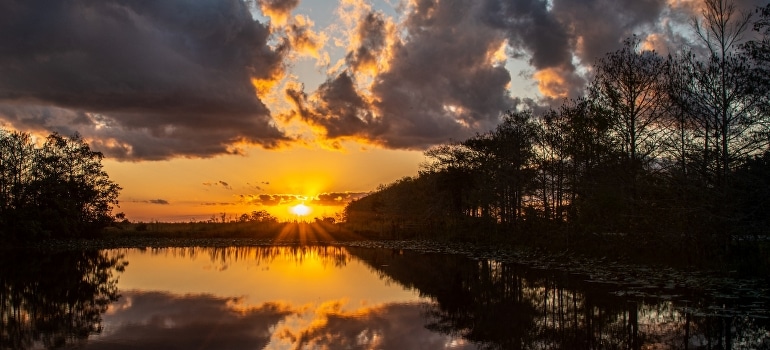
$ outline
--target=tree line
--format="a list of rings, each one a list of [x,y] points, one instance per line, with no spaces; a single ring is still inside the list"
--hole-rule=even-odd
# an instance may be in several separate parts
[[[92,151],[86,142],[78,135],[67,137],[54,133],[38,143],[30,133],[0,130],[0,240],[25,240],[48,237],[69,237],[92,236],[114,221],[111,211],[118,203],[119,186],[110,180],[101,163],[103,156],[100,152]]]
[[[558,241],[567,245],[616,236],[627,242],[668,249],[688,247],[703,259],[713,252],[727,252],[736,240],[768,238],[770,224],[770,47],[770,5],[743,14],[730,0],[705,0],[701,18],[693,20],[694,35],[700,43],[664,57],[653,51],[643,50],[639,37],[625,39],[622,48],[599,59],[593,67],[593,77],[583,96],[544,111],[521,109],[506,112],[497,128],[465,140],[435,146],[425,152],[426,160],[417,176],[405,178],[379,188],[369,196],[348,204],[344,213],[351,228],[389,234],[425,233],[466,234],[475,237],[500,234],[519,240]]]

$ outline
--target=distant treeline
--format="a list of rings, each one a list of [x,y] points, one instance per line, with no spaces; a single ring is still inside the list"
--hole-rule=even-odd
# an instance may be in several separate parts
[[[47,237],[71,237],[92,236],[114,221],[111,211],[117,203],[120,187],[109,179],[101,164],[102,154],[91,150],[86,142],[78,135],[67,137],[54,133],[38,144],[30,134],[0,129],[0,239],[11,240],[25,240]]]
[[[542,111],[522,110],[508,111],[497,128],[462,141],[440,145],[425,152],[427,160],[416,177],[408,177],[379,188],[375,193],[349,204],[345,212],[348,227],[381,235],[465,235],[472,240],[495,235],[517,240],[573,246],[610,240],[620,241],[637,250],[649,248],[658,253],[693,252],[695,258],[704,259],[713,252],[728,252],[737,240],[757,241],[770,238],[770,50],[770,4],[751,14],[741,14],[729,1],[706,0],[702,19],[693,31],[701,44],[664,58],[653,51],[642,50],[639,38],[628,38],[621,49],[598,60],[593,67],[593,77],[582,98],[566,101],[558,108]]]

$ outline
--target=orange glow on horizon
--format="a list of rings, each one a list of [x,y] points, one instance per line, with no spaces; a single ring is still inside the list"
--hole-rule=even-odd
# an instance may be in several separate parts
[[[178,159],[154,162],[142,162],[140,169],[133,163],[106,159],[103,163],[112,180],[122,187],[119,206],[112,213],[124,212],[130,222],[190,222],[209,221],[214,217],[218,223],[224,213],[228,221],[236,220],[243,214],[265,210],[282,222],[293,221],[298,217],[290,209],[303,202],[313,210],[303,219],[333,217],[344,210],[347,199],[332,200],[329,194],[366,193],[381,185],[418,172],[419,163],[425,159],[420,151],[389,150],[375,147],[365,147],[353,142],[342,142],[345,151],[330,151],[315,147],[298,147],[276,150],[267,150],[257,147],[245,146],[245,154],[241,156],[222,156],[205,159]]]

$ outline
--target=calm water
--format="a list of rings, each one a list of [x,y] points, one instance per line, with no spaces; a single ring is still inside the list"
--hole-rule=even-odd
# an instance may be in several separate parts
[[[423,254],[400,250],[345,247],[236,247],[228,248],[201,248],[137,249],[50,253],[28,252],[7,253],[0,257],[1,348],[172,349],[539,349],[745,349],[770,348],[767,294],[747,293],[739,297],[665,286],[655,290],[646,287],[643,293],[629,293],[615,285],[587,281],[589,277],[446,254]]]

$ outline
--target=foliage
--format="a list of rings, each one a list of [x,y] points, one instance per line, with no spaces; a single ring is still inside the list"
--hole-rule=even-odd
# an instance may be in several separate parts
[[[114,221],[111,211],[118,202],[117,198],[121,188],[109,179],[101,164],[103,154],[91,150],[86,142],[79,136],[65,137],[55,133],[48,136],[38,147],[30,134],[0,130],[0,238],[26,240],[49,236],[61,237],[92,236]]]
[[[604,245],[608,242],[648,254],[677,256],[688,262],[719,262],[719,258],[727,259],[749,242],[769,239],[767,199],[770,189],[767,174],[770,145],[770,122],[767,41],[770,7],[759,8],[760,19],[753,23],[758,39],[744,42],[744,32],[752,27],[751,16],[742,13],[728,0],[706,0],[702,20],[695,21],[694,30],[701,43],[665,59],[653,51],[643,50],[637,37],[628,38],[620,50],[606,54],[594,67],[594,78],[580,99],[565,102],[560,108],[539,112],[521,110],[504,113],[497,128],[462,141],[435,146],[424,153],[427,159],[418,177],[404,178],[350,204],[345,213],[353,230],[369,230],[393,237],[409,234],[477,240],[492,237],[569,249]]]
[[[261,210],[259,211],[253,211],[250,213],[245,213],[239,216],[237,220],[239,222],[253,222],[272,223],[277,222],[277,218],[275,217],[265,210]]]

